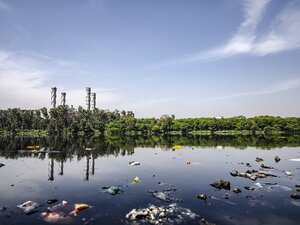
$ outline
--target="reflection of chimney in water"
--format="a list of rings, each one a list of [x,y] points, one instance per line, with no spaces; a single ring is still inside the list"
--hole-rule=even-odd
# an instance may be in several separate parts
[[[91,175],[94,175],[95,173],[95,158],[96,157],[92,156],[92,168]]]
[[[89,156],[86,156],[86,163],[84,169],[84,176],[85,174],[84,179],[86,181],[90,180],[89,179]]]
[[[64,171],[64,165],[62,160],[60,163],[60,170],[59,175],[63,176],[62,175],[64,174],[63,169]]]
[[[54,179],[54,159],[50,159],[49,161],[48,159],[48,179],[49,181],[53,181]]]

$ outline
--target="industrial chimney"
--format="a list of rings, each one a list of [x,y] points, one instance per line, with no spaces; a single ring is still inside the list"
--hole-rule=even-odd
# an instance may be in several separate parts
[[[63,92],[61,94],[61,105],[64,106],[66,105],[66,94],[67,93]]]
[[[52,108],[55,108],[56,106],[56,96],[57,88],[56,87],[52,87],[51,90],[51,104]]]
[[[95,110],[96,108],[96,93],[92,93],[92,109]]]
[[[91,88],[90,87],[86,87],[86,100],[87,110],[90,110],[91,106]]]

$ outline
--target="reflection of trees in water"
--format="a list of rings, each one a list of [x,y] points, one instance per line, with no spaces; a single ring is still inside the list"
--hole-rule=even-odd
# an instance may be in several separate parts
[[[206,147],[215,147],[219,146],[228,147],[233,147],[241,149],[249,147],[256,147],[264,149],[268,149],[282,147],[296,147],[300,146],[300,140],[299,136],[153,136],[147,137],[139,136],[133,137],[125,136],[89,137],[48,136],[50,137],[36,138],[12,137],[0,138],[0,156],[7,158],[32,157],[43,159],[46,157],[46,153],[31,153],[30,149],[27,152],[27,146],[32,145],[39,146],[46,151],[49,151],[48,157],[62,163],[74,157],[78,160],[87,157],[94,159],[98,157],[113,155],[118,156],[130,155],[134,153],[134,147],[160,147],[166,150],[170,150],[173,145],[195,146]],[[20,153],[19,150],[26,150],[25,153]]]
[[[300,141],[299,136],[267,136],[261,135],[261,136],[241,135],[236,136],[176,136],[172,137],[172,143],[175,143],[179,145],[197,146],[204,147],[215,147],[219,146],[226,147],[232,147],[240,149],[244,149],[248,147],[255,147],[263,149],[279,148],[286,147],[296,147],[300,146]]]

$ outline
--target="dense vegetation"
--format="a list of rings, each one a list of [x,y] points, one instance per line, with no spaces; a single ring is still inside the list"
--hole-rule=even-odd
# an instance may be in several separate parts
[[[75,110],[66,106],[60,106],[49,110],[45,108],[38,110],[22,110],[18,108],[4,110],[0,110],[0,130],[2,134],[28,134],[32,133],[41,134],[96,134],[127,135],[139,135],[182,134],[222,134],[226,135],[235,134],[269,134],[280,133],[291,134],[300,133],[300,118],[292,117],[287,118],[267,116],[260,116],[251,118],[247,118],[243,116],[228,118],[197,118],[175,119],[175,116],[164,115],[158,119],[154,118],[135,118],[133,112],[129,111],[112,111],[97,109],[90,111],[86,110],[81,107]]]

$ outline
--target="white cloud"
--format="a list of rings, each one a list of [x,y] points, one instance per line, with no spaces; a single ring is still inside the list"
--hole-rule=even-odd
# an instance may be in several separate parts
[[[0,2],[0,10],[7,11],[11,9],[11,7],[7,4],[1,1]]]
[[[259,90],[244,92],[234,93],[232,94],[214,98],[212,98],[205,101],[212,101],[223,100],[241,97],[252,96],[259,96],[264,95],[277,93],[291,90],[295,89],[300,88],[300,79],[293,79],[291,80],[283,81],[266,88]]]
[[[300,6],[294,3],[288,3],[284,9],[277,15],[275,17],[266,32],[258,32],[257,29],[263,18],[263,14],[271,0],[247,0],[243,2],[244,20],[240,25],[237,31],[227,43],[219,47],[207,51],[203,51],[195,54],[180,57],[170,60],[158,65],[160,67],[179,63],[202,62],[212,61],[241,54],[246,54],[258,56],[264,56],[264,55],[277,53],[283,51],[296,49],[300,47]]]
[[[286,50],[290,50],[295,49],[300,47],[300,7],[295,6],[294,4],[291,4],[283,10],[276,18],[272,24],[270,30],[266,36],[253,45],[252,51],[254,53],[252,54],[263,55],[271,54]]]
[[[10,108],[17,107],[31,109],[45,107],[43,106],[50,107],[50,79],[55,73],[59,73],[59,68],[61,65],[49,57],[45,56],[41,57],[36,54],[19,54],[3,51],[0,50],[0,96],[1,108]],[[67,87],[61,87],[58,84],[58,90],[57,103],[60,104],[60,92],[64,91],[67,92],[67,104],[72,105],[76,107],[80,105],[85,106],[85,88],[79,89],[71,89]],[[97,102],[108,103],[119,101],[122,97],[114,90],[96,87],[91,91],[98,93],[98,98]],[[68,64],[64,63],[63,67],[68,67]]]

